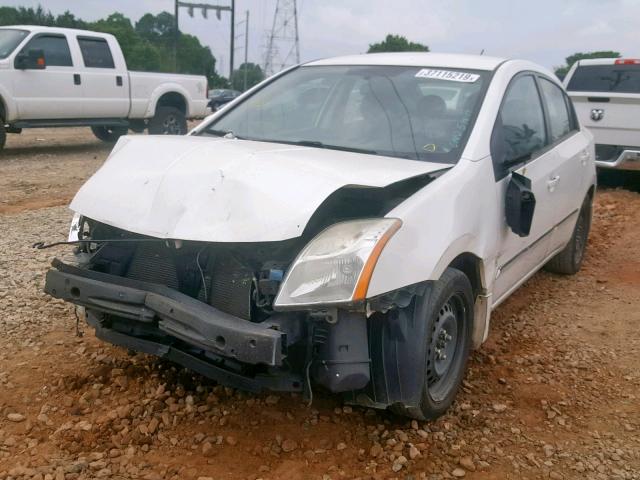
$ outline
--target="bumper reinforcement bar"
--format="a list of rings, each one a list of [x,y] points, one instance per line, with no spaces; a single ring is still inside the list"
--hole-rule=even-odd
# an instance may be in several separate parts
[[[55,259],[51,264],[56,270],[48,270],[44,291],[52,296],[87,308],[91,310],[150,324],[157,322],[157,328],[163,333],[215,354],[249,364],[262,364],[270,366],[282,366],[286,336],[277,330],[230,315],[211,306],[168,287],[74,267]],[[109,330],[111,337],[119,333],[97,325],[97,334],[108,335],[98,329]],[[138,342],[144,342],[136,337],[120,334]]]

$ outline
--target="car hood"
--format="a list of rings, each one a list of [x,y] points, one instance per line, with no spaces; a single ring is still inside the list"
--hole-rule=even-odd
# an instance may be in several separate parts
[[[71,210],[93,219],[128,231],[160,238],[216,242],[243,242],[278,241],[300,236],[313,213],[331,193],[344,186],[383,187],[405,179],[450,167],[450,165],[315,148],[231,139],[188,136],[183,137],[127,136],[120,139],[105,163],[81,188],[70,205]]]

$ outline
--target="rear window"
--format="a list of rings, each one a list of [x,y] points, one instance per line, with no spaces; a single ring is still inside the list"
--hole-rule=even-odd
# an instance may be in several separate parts
[[[597,92],[638,93],[640,93],[640,65],[587,65],[583,66],[579,66],[575,71],[568,84],[567,90],[572,91]]]
[[[78,41],[84,61],[85,67],[96,68],[115,68],[113,58],[107,42],[103,38],[83,37],[78,37]]]

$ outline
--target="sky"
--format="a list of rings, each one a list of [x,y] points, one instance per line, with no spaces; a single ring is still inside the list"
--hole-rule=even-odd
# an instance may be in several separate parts
[[[369,44],[382,40],[387,33],[400,34],[412,41],[428,45],[432,51],[451,53],[479,53],[483,50],[486,55],[531,60],[549,68],[563,64],[566,57],[576,52],[599,50],[616,50],[627,56],[640,56],[640,35],[636,20],[640,17],[640,0],[342,0],[298,0],[301,61],[331,56],[366,52]],[[135,21],[146,12],[174,11],[174,0],[2,0],[4,6],[41,6],[55,14],[68,10],[80,18],[90,21],[102,18],[117,10]],[[201,42],[210,47],[217,59],[217,70],[226,76],[229,68],[229,13],[223,13],[220,22],[212,12],[206,20],[197,10],[192,19],[184,8],[180,14],[180,30],[198,36]],[[236,22],[243,21],[246,9],[250,11],[248,61],[262,64],[269,31],[273,22],[276,0],[236,0]],[[235,60],[236,67],[244,60],[244,38],[238,36]],[[231,0],[191,0],[195,3],[229,5]],[[244,33],[244,25],[236,33]]]

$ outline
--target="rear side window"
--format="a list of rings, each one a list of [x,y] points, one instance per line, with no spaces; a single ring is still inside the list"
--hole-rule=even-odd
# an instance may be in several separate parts
[[[113,58],[109,46],[105,39],[89,37],[78,37],[78,41],[82,55],[85,67],[96,68],[115,68]]]
[[[572,124],[570,112],[566,101],[564,92],[556,85],[550,81],[540,77],[540,85],[546,104],[548,112],[550,125],[551,143],[554,142],[568,134],[572,129]]]
[[[499,171],[510,165],[525,161],[546,145],[546,136],[543,110],[535,80],[532,75],[525,75],[515,79],[509,86],[502,103],[492,139],[492,146],[494,161],[498,163]]]
[[[73,66],[73,64],[67,40],[64,36],[44,35],[39,35],[28,42],[22,50],[21,52],[26,53],[32,49],[39,49],[43,50],[46,64],[48,66]]]
[[[640,93],[640,65],[587,65],[577,67],[568,84],[567,90],[572,91],[597,92],[638,93]]]

